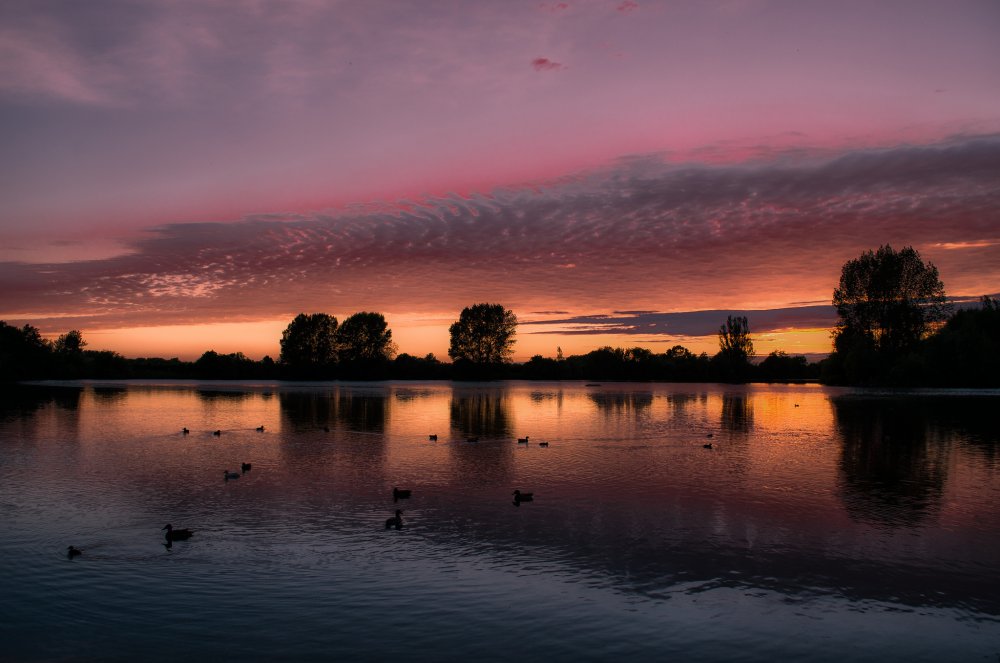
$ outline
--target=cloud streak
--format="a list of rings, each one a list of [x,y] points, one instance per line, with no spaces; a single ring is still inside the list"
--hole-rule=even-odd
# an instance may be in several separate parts
[[[793,302],[828,302],[843,262],[883,243],[912,244],[937,263],[949,293],[972,295],[1000,290],[1000,248],[995,235],[1000,211],[1000,137],[978,135],[927,145],[831,154],[785,153],[738,164],[674,164],[661,155],[625,158],[607,167],[550,182],[465,197],[445,196],[314,213],[253,215],[231,222],[162,225],[131,244],[129,253],[108,259],[55,264],[0,263],[0,317],[31,315],[33,324],[45,324],[46,311],[74,314],[79,328],[260,320],[308,311],[448,312],[478,301],[499,301],[522,312],[549,311],[570,333],[675,334],[713,333],[726,311],[753,311],[754,329],[830,326],[830,310],[824,306],[789,306]],[[580,318],[583,311],[623,311],[631,314]]]

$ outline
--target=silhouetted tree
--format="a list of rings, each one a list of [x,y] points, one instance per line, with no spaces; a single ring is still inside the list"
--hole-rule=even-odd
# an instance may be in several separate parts
[[[413,356],[403,352],[394,359],[392,366],[392,377],[400,379],[447,379],[450,375],[451,365],[440,362],[433,353],[429,353],[423,358]]]
[[[496,365],[509,361],[512,355],[517,323],[517,319],[514,313],[498,304],[480,303],[462,310],[459,320],[452,324],[449,329],[451,338],[448,354],[455,362],[464,361],[479,365]]]
[[[262,365],[257,363],[240,352],[225,354],[219,354],[211,350],[204,353],[195,363],[195,367],[198,377],[208,379],[248,379],[262,376]]]
[[[392,334],[383,315],[379,313],[367,312],[358,312],[343,321],[337,331],[339,358],[341,362],[368,364],[389,361],[395,356],[396,348],[392,340]]]
[[[83,349],[87,344],[79,330],[72,330],[58,337],[53,346],[54,351],[58,354],[66,356],[77,356],[82,355]]]
[[[925,345],[926,368],[927,376],[921,383],[941,386],[1000,387],[1000,302],[989,297],[982,297],[979,308],[961,310],[955,313],[936,334],[928,339]]]
[[[792,356],[782,351],[773,351],[763,360],[757,368],[759,377],[764,381],[776,382],[794,380],[801,380],[809,377],[809,365],[805,356]]]
[[[335,317],[322,313],[308,315],[299,313],[283,332],[280,343],[281,349],[280,362],[290,369],[294,375],[316,377],[330,371],[338,359],[337,330],[337,321]]]
[[[750,333],[748,321],[745,316],[728,316],[725,324],[720,327],[718,334],[719,339],[720,353],[735,362],[748,362],[754,357],[754,347]]]
[[[41,335],[38,329],[26,323],[21,329],[0,321],[0,380],[13,381],[47,376],[50,369],[52,357],[50,345]]]
[[[857,349],[893,355],[912,348],[924,337],[934,324],[943,321],[949,312],[942,283],[936,267],[931,263],[924,263],[915,249],[906,246],[897,253],[888,244],[875,251],[869,251],[844,264],[838,288],[834,290],[833,298],[840,320],[835,335],[835,347],[838,353]]]
[[[717,370],[719,379],[730,381],[746,381],[752,368],[750,361],[754,355],[754,348],[750,333],[748,321],[745,316],[727,316],[727,322],[720,327],[718,334],[720,351],[713,360]]]

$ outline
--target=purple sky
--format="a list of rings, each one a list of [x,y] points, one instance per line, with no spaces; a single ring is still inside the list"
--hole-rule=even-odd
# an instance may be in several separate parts
[[[35,324],[51,334],[80,328],[92,346],[136,354],[196,356],[206,349],[275,355],[281,328],[298,312],[385,312],[403,352],[446,354],[447,326],[464,306],[480,301],[502,302],[526,322],[519,335],[517,358],[612,344],[643,344],[658,351],[676,342],[708,351],[726,311],[750,311],[751,329],[767,334],[758,347],[813,352],[829,349],[829,301],[843,262],[881,244],[912,245],[937,265],[949,294],[969,297],[1000,291],[1000,8],[997,2],[365,2],[52,2],[23,0],[0,4],[0,320]],[[641,311],[632,325],[593,325],[594,315],[620,318],[619,311]]]

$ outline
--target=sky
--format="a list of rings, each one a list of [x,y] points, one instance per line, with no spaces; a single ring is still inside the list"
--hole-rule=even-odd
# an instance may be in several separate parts
[[[331,313],[341,320],[358,310],[384,313],[401,352],[447,358],[448,328],[465,305],[501,302],[520,319],[514,359],[582,353],[605,345],[665,350],[674,345],[715,353],[718,328],[730,314],[747,315],[758,355],[777,350],[813,356],[829,352],[836,316],[830,304],[843,263],[881,245],[912,246],[937,267],[947,293],[961,302],[1000,290],[1000,2],[986,1],[820,2],[753,0],[691,2],[607,1],[352,2],[91,1],[8,0],[0,5],[0,320],[33,325],[49,336],[80,329],[89,347],[134,356],[197,358],[206,350],[278,357],[280,333],[297,313]]]

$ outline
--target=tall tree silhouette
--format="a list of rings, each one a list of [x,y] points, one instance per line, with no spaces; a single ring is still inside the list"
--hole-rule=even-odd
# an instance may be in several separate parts
[[[338,324],[336,318],[324,313],[318,313],[309,315],[300,313],[292,321],[283,332],[280,344],[281,348],[280,361],[295,373],[315,375],[322,371],[332,368],[338,358],[337,331]]]
[[[499,364],[510,360],[513,352],[514,337],[516,332],[517,319],[514,313],[498,304],[480,303],[462,310],[459,320],[452,324],[449,328],[451,339],[448,355],[456,361],[467,361],[475,364],[486,365]]]
[[[392,340],[392,333],[383,315],[379,313],[367,312],[360,312],[352,315],[343,321],[337,331],[339,358],[342,363],[358,365],[367,365],[389,361],[395,356],[396,348]]]
[[[726,323],[721,326],[718,333],[720,352],[725,358],[732,362],[741,363],[749,362],[754,357],[754,348],[747,318],[743,316],[728,316]]]
[[[913,347],[924,337],[934,324],[945,320],[949,312],[943,285],[933,264],[923,262],[915,249],[906,246],[897,253],[887,244],[874,251],[869,251],[844,264],[838,288],[834,290],[833,298],[840,320],[835,335],[835,346],[838,352],[847,351],[865,346],[879,353],[895,354]]]

